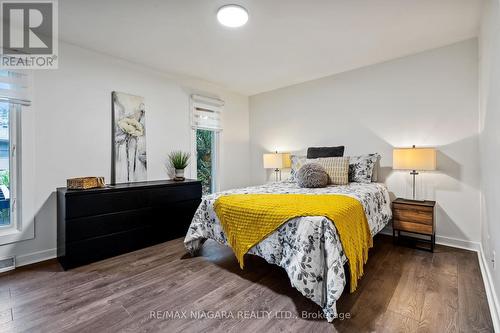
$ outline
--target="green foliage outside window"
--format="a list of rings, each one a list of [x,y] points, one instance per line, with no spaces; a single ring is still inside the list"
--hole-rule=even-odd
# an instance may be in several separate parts
[[[0,185],[4,185],[9,188],[10,188],[10,182],[9,171],[7,170],[0,170]]]
[[[201,181],[202,185],[202,189],[203,195],[209,194],[213,192],[212,185],[212,176],[213,168],[212,164],[213,152],[214,135],[213,131],[206,130],[202,130],[198,129],[196,132],[197,161],[197,178]]]
[[[5,209],[0,209],[0,226],[7,225],[11,224],[10,223],[10,209],[8,208],[3,208]],[[10,189],[10,182],[9,171],[7,170],[0,170],[0,185],[4,185],[8,188]]]

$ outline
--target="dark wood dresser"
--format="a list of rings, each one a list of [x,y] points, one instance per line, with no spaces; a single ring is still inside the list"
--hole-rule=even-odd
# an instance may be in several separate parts
[[[432,251],[433,252],[435,244],[435,223],[434,210],[436,202],[434,201],[417,201],[398,198],[392,202],[393,220],[393,236],[395,241],[401,240],[404,238],[408,241],[412,241],[415,247]],[[401,237],[401,231],[422,235],[429,236],[429,239],[421,238]],[[429,247],[417,246],[421,243],[425,243],[429,244]]]
[[[84,190],[69,190],[65,188],[57,188],[57,256],[64,269],[68,269],[180,237],[184,237],[196,210],[201,201],[202,191],[200,182],[195,180],[178,181],[164,180],[112,185],[104,188]]]

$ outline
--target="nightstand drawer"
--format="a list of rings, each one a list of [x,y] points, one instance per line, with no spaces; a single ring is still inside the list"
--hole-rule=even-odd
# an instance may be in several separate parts
[[[433,233],[433,228],[432,224],[428,225],[429,224],[424,224],[405,221],[402,221],[394,219],[393,222],[393,228],[403,231],[405,231],[423,234],[427,234],[432,235]]]
[[[396,220],[409,221],[422,224],[432,225],[433,221],[433,215],[432,211],[419,210],[413,209],[400,209],[396,207],[393,210],[393,218]]]
[[[426,206],[414,204],[408,204],[402,203],[394,202],[392,203],[394,209],[407,210],[414,210],[428,212],[433,212],[434,208],[433,206]]]

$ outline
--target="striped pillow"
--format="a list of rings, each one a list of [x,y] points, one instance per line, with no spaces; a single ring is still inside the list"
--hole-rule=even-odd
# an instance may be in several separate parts
[[[306,156],[300,155],[291,155],[291,165],[290,180],[295,181],[297,180],[296,175],[298,171],[303,165],[307,163],[307,161]]]
[[[324,168],[328,175],[329,179],[329,184],[340,185],[344,185],[348,184],[349,178],[349,157],[331,157],[327,158],[319,158],[311,160],[309,158],[306,162],[314,162],[320,164]]]

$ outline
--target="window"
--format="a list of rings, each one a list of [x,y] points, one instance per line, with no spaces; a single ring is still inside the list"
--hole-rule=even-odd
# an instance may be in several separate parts
[[[193,134],[193,140],[192,155],[196,156],[195,161],[192,165],[193,170],[191,174],[196,174],[198,180],[202,181],[202,189],[203,195],[209,194],[218,190],[218,175],[219,145],[221,128],[220,115],[224,102],[220,100],[192,94],[191,98],[192,110],[191,114]]]
[[[18,167],[20,164],[18,160],[21,114],[21,107],[31,104],[26,98],[28,89],[28,79],[26,74],[16,71],[0,70],[0,231],[13,227],[14,228],[20,229],[17,219],[18,203],[19,199],[18,190],[19,186],[18,171]]]
[[[16,123],[17,105],[4,102],[0,102],[0,227],[4,228],[12,225],[15,216],[12,214],[15,210],[16,191],[15,184],[15,180],[12,178],[15,174],[16,159],[15,161],[15,151],[17,142],[15,133]]]

